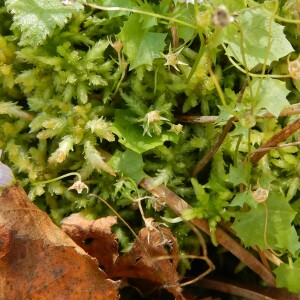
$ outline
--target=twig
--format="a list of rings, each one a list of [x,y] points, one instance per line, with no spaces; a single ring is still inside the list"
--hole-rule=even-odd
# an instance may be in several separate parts
[[[216,233],[217,242],[227,249],[238,258],[243,262],[252,270],[271,286],[275,286],[275,280],[272,274],[258,259],[245,249],[235,240],[227,234],[224,230],[217,226]],[[163,185],[153,188],[155,185],[153,178],[147,177],[142,180],[140,186],[157,197],[162,197],[165,201],[169,208],[173,210],[176,214],[181,215],[187,209],[192,208],[185,201],[173,192]],[[204,232],[209,235],[210,231],[207,220],[201,219],[196,218],[190,221],[198,228]]]
[[[231,283],[220,281],[207,279],[203,279],[195,285],[206,289],[215,290],[229,294],[242,297],[243,299],[256,300],[283,300],[287,299],[292,300],[299,300],[300,298],[298,294],[290,293],[283,289],[266,287],[241,284]]]
[[[216,230],[216,234],[217,242],[229,251],[244,263],[254,272],[260,276],[263,280],[271,286],[275,286],[275,280],[273,274],[253,255],[245,249],[234,239],[230,236],[219,225]],[[163,185],[156,187],[154,179],[150,177],[146,177],[141,181],[140,186],[155,196],[159,198],[163,198],[170,209],[178,215],[181,216],[184,211],[190,208],[189,204],[169,189]],[[192,223],[199,229],[210,236],[210,231],[209,226],[207,220],[196,218],[190,221]],[[107,157],[110,156],[107,152]]]
[[[212,158],[219,148],[225,139],[232,126],[234,121],[236,117],[231,117],[227,122],[221,134],[218,138],[215,144],[203,158],[197,162],[192,171],[192,177],[195,177],[207,164]],[[246,88],[247,84],[247,80],[245,80],[237,100],[237,103],[240,103]]]
[[[218,118],[218,116],[200,116],[186,115],[182,115],[177,117],[178,122],[191,123],[198,123],[202,124],[211,123],[217,122]],[[282,111],[279,116],[284,117],[292,115],[300,114],[300,103],[298,103],[289,106]],[[275,116],[270,113],[265,113],[264,115],[255,117],[256,119],[271,118],[275,118]],[[236,118],[235,116],[234,121],[238,121],[238,120],[237,116]]]
[[[268,151],[273,149],[277,149],[287,147],[293,146],[300,145],[300,142],[293,142],[291,143],[281,144],[274,147],[261,147],[251,152],[252,153],[261,152]]]
[[[259,148],[266,148],[264,151],[256,152],[251,155],[251,159],[250,160],[252,165],[256,164],[269,150],[268,148],[271,147],[275,147],[281,142],[285,140],[300,128],[300,118],[299,118],[289,125],[288,125],[281,130],[281,131],[276,134],[264,144]]]
[[[252,246],[250,247],[260,255],[260,253],[264,253],[263,254],[267,259],[268,260],[277,266],[278,266],[284,262],[270,251],[266,249],[266,250],[261,251],[258,246]],[[229,227],[233,224],[221,221],[219,224],[220,227],[228,232],[235,237],[238,238],[238,237],[235,231],[230,228],[232,227]],[[262,260],[263,264],[265,263]],[[268,268],[266,265],[265,266]]]
[[[202,171],[202,170],[208,163],[212,158],[219,148],[225,139],[232,126],[233,122],[233,121],[235,117],[231,117],[227,122],[222,132],[218,138],[215,144],[202,159],[198,161],[196,165],[194,167],[191,174],[193,178],[194,177],[198,174],[198,173]]]

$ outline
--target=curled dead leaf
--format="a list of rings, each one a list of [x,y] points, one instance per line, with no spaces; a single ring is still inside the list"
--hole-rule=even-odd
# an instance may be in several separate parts
[[[118,256],[118,244],[116,240],[117,236],[111,232],[111,228],[117,221],[117,217],[111,216],[106,217],[95,220],[89,220],[85,218],[79,214],[73,214],[66,218],[62,222],[62,230],[68,234],[74,241],[88,253],[93,257],[97,259],[101,267],[103,267],[105,271],[111,269]]]
[[[176,270],[179,260],[179,253],[177,241],[170,230],[167,228],[162,228],[157,224],[153,223],[154,229],[143,228],[140,232],[131,250],[124,255],[118,258],[111,271],[107,271],[110,278],[123,278],[130,279],[130,283],[138,287],[141,291],[146,292],[156,288],[164,288],[174,295],[176,299],[180,299],[183,297],[181,293],[182,291],[179,284],[180,278]]]
[[[54,224],[51,221],[47,214],[38,209],[28,198],[21,186],[17,184],[4,190],[0,197],[0,299],[97,299],[118,299],[119,282],[112,281],[98,266],[97,260],[91,257]]]
[[[177,242],[171,231],[167,228],[163,228],[152,219],[147,219],[152,225],[142,229],[137,237],[131,250],[119,258],[118,253],[118,245],[116,239],[118,237],[111,232],[111,228],[117,221],[116,217],[110,216],[94,220],[89,220],[78,214],[74,214],[63,220],[62,225],[62,229],[89,254],[97,259],[100,265],[104,267],[106,274],[111,278],[122,278],[123,282],[135,287],[144,294],[154,290],[164,288],[174,295],[176,299],[182,299],[181,289],[179,282],[180,278],[176,270],[179,260],[179,252]]]

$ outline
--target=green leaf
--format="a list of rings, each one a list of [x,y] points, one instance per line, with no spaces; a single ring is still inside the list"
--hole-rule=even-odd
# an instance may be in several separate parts
[[[7,114],[10,116],[22,118],[26,119],[30,119],[33,117],[21,109],[23,108],[19,106],[15,103],[11,102],[0,102],[0,115],[3,114]]]
[[[13,14],[13,18],[14,22],[12,26],[13,28],[17,27],[21,29],[22,35],[19,44],[24,46],[25,45],[36,46],[43,43],[47,36],[51,35],[57,26],[61,27],[65,25],[72,14],[83,8],[84,6],[75,2],[71,5],[63,6],[60,0],[7,0],[6,3],[8,8]]]
[[[235,186],[239,185],[241,183],[247,186],[248,186],[249,178],[250,176],[249,167],[241,165],[240,165],[237,167],[235,167],[231,165],[230,167],[230,171],[228,175],[228,181],[232,183]]]
[[[139,17],[140,17],[140,21],[142,24],[142,29],[148,29],[152,27],[157,25],[157,18],[141,14]],[[139,6],[139,10],[141,10],[153,13],[153,9],[152,8],[148,3],[145,3],[141,6]]]
[[[196,197],[199,202],[207,202],[209,199],[209,194],[205,192],[205,190],[202,186],[202,185],[198,183],[198,182],[194,177],[193,179],[192,177],[191,182],[193,186]]]
[[[255,208],[257,207],[257,203],[253,198],[251,194],[247,191],[244,192],[239,194],[238,193],[229,205],[230,206],[236,206],[243,207],[244,203],[248,204],[251,207]]]
[[[259,204],[257,208],[253,208],[249,211],[245,213],[237,213],[232,229],[236,231],[237,235],[239,236],[246,247],[256,245],[262,250],[267,248],[264,238],[264,229],[266,218],[266,211],[263,204]],[[278,243],[276,235],[283,231],[290,230],[292,220],[295,218],[296,213],[290,206],[282,194],[275,192],[270,192],[269,196],[266,202],[268,214],[267,232],[266,239],[267,237],[267,242],[271,247],[275,247]]]
[[[219,122],[228,121],[232,116],[233,118],[233,115],[229,113],[228,109],[223,106],[218,106],[218,107],[220,110],[217,120]]]
[[[246,1],[244,0],[234,0],[236,1],[228,0],[212,0],[209,2],[215,6],[220,6],[222,5],[229,9],[228,10],[232,12],[243,9],[247,7]]]
[[[116,167],[124,176],[132,178],[137,184],[139,184],[141,180],[147,176],[145,172],[143,171],[144,165],[142,155],[135,152],[129,149],[128,149],[123,153],[119,152],[118,151],[116,155],[119,157],[114,157],[114,160],[118,162]]]
[[[162,133],[160,136],[155,135],[151,137],[147,135],[143,135],[143,131],[142,126],[136,123],[131,122],[134,118],[133,114],[128,110],[116,110],[115,116],[115,120],[112,127],[112,132],[116,134],[119,138],[119,142],[128,148],[140,154],[156,147],[164,144],[165,141],[171,141],[177,144],[179,137],[176,133],[167,131]]]
[[[216,192],[218,196],[217,197],[221,200],[227,200],[232,199],[232,192],[226,186],[226,182],[224,181],[219,177],[212,175],[211,176],[207,184],[204,185],[204,188],[207,188]]]
[[[283,230],[277,233],[276,236],[276,237],[278,241],[276,245],[278,247],[283,249],[287,249],[294,257],[296,255],[296,251],[300,249],[299,237],[294,227],[295,226],[292,226],[286,230]]]
[[[286,38],[283,32],[284,27],[271,20],[271,33],[269,27],[271,15],[269,11],[261,8],[256,9],[248,10],[241,14],[236,19],[243,31],[244,49],[247,65],[249,70],[259,64],[263,64],[266,56],[268,44],[270,39],[271,45],[266,62],[268,66],[274,61],[276,61],[290,53],[294,50],[290,43]],[[228,44],[226,51],[228,55],[233,57],[243,65],[244,65],[241,49],[241,35],[237,26],[232,24],[224,28],[222,39],[222,42]]]
[[[193,7],[189,6],[180,9],[179,15],[176,15],[176,18],[179,20],[183,21],[192,25],[194,25],[194,11]],[[192,39],[195,35],[195,29],[185,26],[180,26],[179,24],[178,29],[178,37],[183,39],[184,41],[184,43],[186,43]]]
[[[153,60],[160,57],[160,52],[163,52],[165,45],[164,41],[167,35],[167,34],[160,33],[150,32],[145,29],[141,28],[142,24],[140,24],[140,17],[137,15],[131,15],[128,20],[123,26],[122,30],[118,36],[121,40],[123,44],[124,48],[124,52],[127,56],[129,60],[130,64],[130,70],[131,70],[141,65],[152,65]]]
[[[128,0],[106,0],[102,2],[101,5],[108,7],[117,7],[132,8],[132,2],[134,1]],[[118,17],[124,15],[129,15],[129,12],[123,11],[108,11],[108,14],[110,18]]]
[[[253,95],[257,94],[257,89],[260,88],[257,97],[258,100],[255,106],[254,110],[254,114],[259,113],[262,108],[265,108],[272,114],[276,117],[278,117],[281,111],[285,108],[290,105],[290,104],[286,97],[290,92],[286,87],[286,83],[282,81],[270,78],[263,78],[260,86],[260,79],[253,79],[252,84]],[[245,92],[245,97],[250,97],[250,92],[248,87]]]
[[[294,263],[290,262],[289,264],[281,264],[278,268],[273,271],[276,275],[276,286],[280,288],[283,287],[283,288],[287,288],[290,292],[299,293],[300,293],[300,287],[299,283],[300,273],[300,259],[297,259]]]

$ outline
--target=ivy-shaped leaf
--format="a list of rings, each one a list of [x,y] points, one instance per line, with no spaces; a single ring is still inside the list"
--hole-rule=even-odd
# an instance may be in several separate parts
[[[36,46],[43,43],[47,36],[51,35],[57,26],[62,27],[74,13],[83,8],[83,5],[74,2],[72,5],[64,6],[60,0],[7,0],[6,3],[7,7],[13,14],[13,28],[20,28],[22,33],[21,39],[19,44],[24,46],[25,45]]]
[[[123,174],[123,176],[129,177],[133,179],[138,185],[142,179],[147,176],[145,172],[143,171],[144,165],[142,155],[135,152],[129,149],[128,149],[123,153],[118,153],[119,156],[117,169]]]
[[[266,220],[266,211],[263,204],[259,204],[257,208],[253,208],[249,211],[245,213],[237,213],[232,229],[236,231],[237,235],[239,236],[246,247],[256,245],[262,250],[267,248],[264,237],[264,228]],[[290,230],[292,220],[295,218],[296,213],[290,206],[281,193],[270,192],[269,196],[266,202],[268,210],[267,232],[266,239],[268,244],[272,247],[276,247],[278,243],[276,236],[281,232]],[[293,249],[288,241],[286,248]],[[283,241],[280,241],[280,246],[282,246]]]
[[[179,20],[183,21],[192,25],[194,25],[194,8],[191,6],[182,6],[179,11],[176,11],[175,17]],[[194,29],[190,27],[179,25],[178,28],[178,37],[183,39],[185,43],[186,43],[192,39],[195,35],[195,29]]]
[[[265,108],[272,114],[276,117],[278,117],[281,111],[285,108],[290,105],[290,104],[286,97],[290,92],[286,87],[286,85],[283,81],[270,78],[263,78],[261,85],[260,84],[260,79],[253,79],[252,84],[253,93],[256,94],[259,86],[260,85],[260,89],[257,98],[258,100],[255,106],[254,111],[255,114],[259,113],[262,108]],[[247,88],[246,94],[249,94],[249,88]]]
[[[128,0],[103,0],[105,1],[100,1],[100,5],[102,5],[106,7],[117,7],[132,8],[132,2],[134,1]],[[108,14],[110,18],[118,17],[123,15],[127,15],[130,13],[125,11],[121,11],[115,10],[117,11],[108,11]]]
[[[273,271],[276,275],[276,286],[280,288],[281,287],[287,288],[290,292],[299,293],[300,293],[300,287],[299,283],[300,273],[300,259],[297,259],[294,263],[290,262],[289,264],[281,264],[278,268]]]
[[[276,239],[277,237],[278,243],[277,242],[276,246],[283,249],[287,249],[292,255],[295,255],[297,250],[299,250],[300,248],[299,238],[297,233],[295,229],[295,227],[291,226],[293,227],[289,227],[287,230],[283,230],[276,234]]]
[[[232,183],[233,183],[234,186],[236,186],[241,183],[247,186],[248,186],[248,182],[250,177],[250,168],[246,166],[240,165],[237,167],[235,167],[231,165],[230,167],[230,171],[228,177],[228,181]]]
[[[274,61],[276,61],[280,58],[290,53],[294,50],[290,43],[286,38],[283,32],[284,26],[278,24],[271,20],[271,33],[269,29],[271,15],[269,11],[261,8],[248,10],[236,18],[236,19],[243,31],[244,49],[247,64],[247,68],[251,69],[257,65],[257,64],[264,63],[269,40],[270,40],[271,45],[266,62],[269,66]],[[236,25],[232,24],[225,28],[223,33],[222,42],[228,44],[226,51],[228,55],[233,57],[243,65],[244,65],[241,48],[241,35],[240,30]]]
[[[130,70],[131,70],[141,65],[152,65],[153,60],[160,57],[160,52],[163,52],[165,45],[164,41],[167,35],[168,34],[160,33],[150,32],[146,29],[142,27],[143,23],[140,23],[140,17],[137,15],[131,15],[124,25],[121,32],[118,36],[121,40],[124,47],[124,52],[127,56],[129,60],[130,64]]]
[[[255,208],[257,207],[257,203],[253,198],[253,197],[250,192],[246,191],[242,193],[236,195],[229,205],[230,206],[236,206],[243,207],[243,206],[245,203],[249,205],[249,207],[253,207]]]
[[[142,22],[142,28],[145,29],[150,28],[157,25],[157,18],[146,15],[141,14],[140,17],[140,22]],[[139,10],[141,10],[153,13],[153,9],[152,8],[148,3],[144,3],[143,5],[139,7]]]
[[[128,148],[140,154],[146,151],[154,148],[158,146],[163,145],[165,141],[171,141],[177,144],[179,137],[176,133],[168,131],[163,132],[160,136],[155,135],[155,136],[144,135],[142,127],[138,124],[132,123],[133,115],[129,110],[116,110],[115,116],[115,120],[112,127],[112,132],[116,134],[119,138],[119,142]]]

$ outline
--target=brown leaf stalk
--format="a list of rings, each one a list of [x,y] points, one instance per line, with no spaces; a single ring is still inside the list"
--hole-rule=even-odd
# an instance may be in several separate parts
[[[205,167],[215,154],[222,144],[231,128],[236,117],[232,116],[227,122],[225,126],[222,131],[221,135],[218,138],[215,144],[203,158],[197,162],[192,171],[192,177],[194,177]],[[240,103],[241,101],[247,85],[247,80],[245,80],[238,96],[237,103]]]
[[[198,123],[202,124],[211,123],[217,122],[218,118],[218,116],[200,116],[186,115],[182,115],[177,117],[178,122],[193,123]],[[282,111],[279,116],[284,117],[292,115],[300,114],[300,103],[298,103],[289,106]],[[275,116],[270,113],[265,113],[264,115],[254,117],[257,119],[271,118],[275,118]],[[235,116],[234,121],[238,121],[238,120],[237,116],[236,118]]]
[[[285,140],[300,128],[300,118],[283,128],[281,131],[276,134],[259,148],[266,148],[266,150],[264,151],[254,152],[251,156],[250,160],[252,165],[256,164],[266,153],[268,153],[270,147],[275,147],[281,142]]]
[[[248,266],[252,270],[257,274],[271,286],[275,286],[275,280],[271,272],[254,256],[240,245],[236,240],[231,237],[221,228],[217,226],[216,233],[216,237],[219,244],[220,244]],[[153,188],[155,185],[153,178],[148,177],[143,179],[140,185],[143,188],[154,195],[154,196],[163,198],[170,209],[171,208],[176,214],[180,215],[187,209],[192,208],[185,201],[173,192],[163,185]],[[190,221],[198,228],[209,235],[210,231],[208,223],[206,220],[196,218]]]

